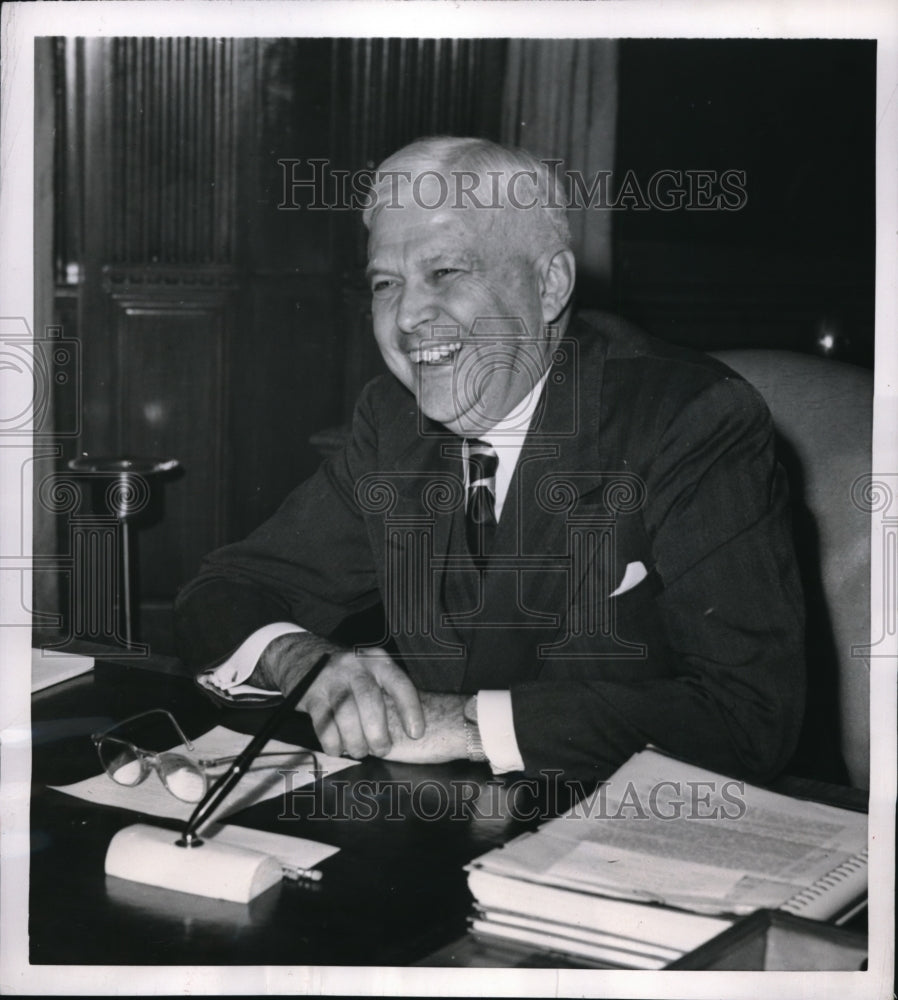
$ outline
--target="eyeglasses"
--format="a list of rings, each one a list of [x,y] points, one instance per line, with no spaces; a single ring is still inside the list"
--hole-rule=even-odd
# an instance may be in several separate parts
[[[128,718],[101,733],[92,734],[91,739],[97,748],[102,767],[112,780],[123,786],[135,786],[140,784],[155,770],[164,786],[175,797],[186,802],[199,802],[206,792],[213,777],[208,774],[208,769],[234,762],[237,755],[213,757],[188,756],[181,748],[157,753],[143,749],[121,736],[111,735],[114,731],[151,715],[160,714],[168,718],[181,740],[186,751],[196,753],[196,747],[185,735],[173,716],[166,709],[153,709]],[[303,756],[311,759],[313,770],[317,770],[317,758],[313,751],[291,751],[264,752],[258,756]]]

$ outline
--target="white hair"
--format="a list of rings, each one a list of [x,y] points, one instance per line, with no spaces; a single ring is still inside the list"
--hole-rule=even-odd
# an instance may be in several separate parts
[[[443,197],[438,205],[430,201],[425,207],[475,208],[488,213],[498,208],[511,210],[526,237],[522,247],[533,260],[545,253],[571,248],[571,236],[566,209],[566,195],[557,171],[558,161],[542,161],[523,149],[503,146],[485,139],[447,136],[434,136],[417,140],[390,155],[376,170],[363,214],[364,225],[370,230],[378,212],[404,204],[402,198],[417,197],[421,191],[421,182],[428,177],[438,181]]]

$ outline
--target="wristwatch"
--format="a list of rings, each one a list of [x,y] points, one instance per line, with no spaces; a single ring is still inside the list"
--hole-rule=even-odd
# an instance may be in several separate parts
[[[464,719],[467,756],[468,760],[475,762],[483,762],[488,759],[484,752],[477,719],[477,696],[473,695],[466,702],[464,708]]]

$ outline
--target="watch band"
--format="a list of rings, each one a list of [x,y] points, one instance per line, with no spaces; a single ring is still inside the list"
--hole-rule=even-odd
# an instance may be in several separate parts
[[[463,710],[465,730],[467,758],[471,761],[482,762],[488,759],[484,752],[478,723],[477,704],[477,695],[473,694],[465,703]]]
[[[487,756],[484,752],[478,724],[467,719],[466,718],[465,723],[466,747],[468,760],[475,762],[483,762],[487,760]]]

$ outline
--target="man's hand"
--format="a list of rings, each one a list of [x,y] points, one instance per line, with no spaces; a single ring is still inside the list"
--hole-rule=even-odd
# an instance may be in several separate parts
[[[329,652],[332,658],[297,706],[310,715],[324,753],[361,758],[370,755],[384,757],[390,754],[395,740],[411,745],[425,733],[425,719],[418,691],[408,677],[382,649],[370,649],[356,654],[309,633],[292,633],[274,640],[263,653],[252,679],[254,683],[277,688],[286,693],[294,687],[322,653]]]
[[[380,755],[387,759],[409,763],[441,763],[468,757],[465,729],[464,708],[468,695],[447,693],[419,692],[425,722],[424,735],[417,739],[409,739],[404,732],[400,715],[395,705],[388,698],[387,709],[392,746],[388,752]]]

